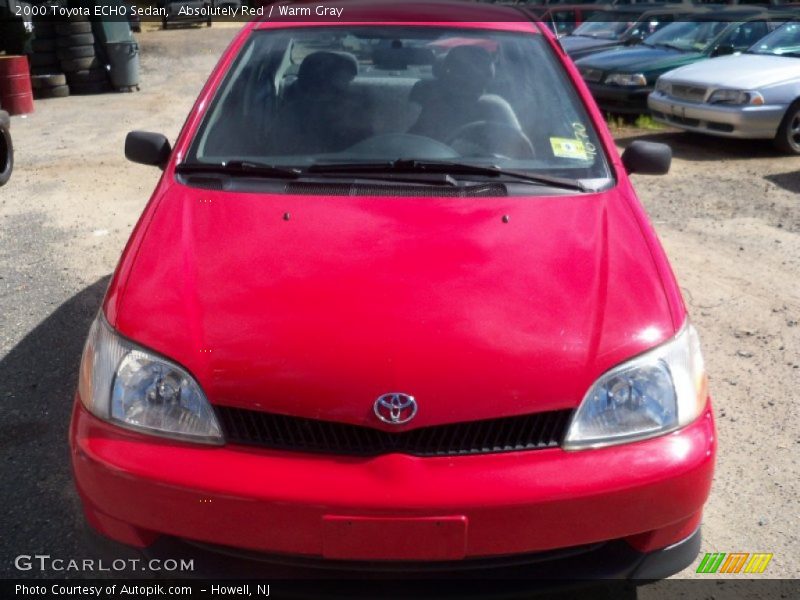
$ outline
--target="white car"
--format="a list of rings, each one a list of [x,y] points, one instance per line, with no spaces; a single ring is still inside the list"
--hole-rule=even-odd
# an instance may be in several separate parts
[[[787,153],[800,154],[800,22],[791,21],[772,32],[742,54],[721,57],[692,64],[669,71],[660,77],[648,99],[648,106],[655,120],[681,129],[723,137],[762,139],[773,139],[776,146]]]

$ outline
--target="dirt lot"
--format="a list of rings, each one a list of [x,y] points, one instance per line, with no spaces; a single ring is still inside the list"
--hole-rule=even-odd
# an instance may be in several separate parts
[[[18,161],[11,183],[0,191],[0,427],[0,462],[3,485],[0,489],[0,576],[17,575],[9,561],[19,553],[38,553],[70,557],[86,555],[80,535],[81,517],[69,473],[65,432],[82,342],[120,252],[160,173],[123,160],[123,137],[130,128],[160,131],[174,139],[203,81],[236,29],[216,27],[144,32],[140,37],[142,53],[142,92],[38,101],[34,115],[13,118],[12,129]],[[623,129],[615,131],[621,147],[637,138],[671,143],[675,154],[672,172],[663,178],[636,177],[636,184],[669,254],[704,344],[718,421],[720,444],[716,480],[705,518],[703,551],[772,552],[776,555],[764,576],[793,577],[800,575],[800,476],[797,459],[800,452],[800,327],[800,159],[777,155],[768,143],[716,140],[666,131]],[[689,568],[681,576],[694,576]]]

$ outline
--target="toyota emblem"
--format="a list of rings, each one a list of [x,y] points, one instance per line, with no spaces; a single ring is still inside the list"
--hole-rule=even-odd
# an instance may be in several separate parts
[[[378,419],[385,423],[395,425],[401,425],[406,423],[413,419],[417,413],[418,408],[417,403],[413,396],[402,393],[389,393],[380,396],[374,403],[374,412]]]

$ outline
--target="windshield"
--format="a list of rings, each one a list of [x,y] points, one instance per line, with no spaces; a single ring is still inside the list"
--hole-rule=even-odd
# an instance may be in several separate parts
[[[758,43],[747,51],[751,53],[778,55],[800,57],[800,22],[791,22],[785,24],[764,38]]]
[[[635,22],[638,17],[631,15],[627,18],[623,15],[617,15],[616,20],[610,20],[606,14],[602,13],[594,16],[580,25],[574,30],[573,35],[604,39],[615,40],[620,38]]]
[[[693,22],[678,22],[672,23],[648,37],[644,43],[653,46],[664,46],[684,51],[692,51],[701,52],[705,51],[718,35],[724,31],[732,23],[728,22],[704,21],[697,21]]]
[[[185,163],[215,164],[249,162],[276,167],[308,168],[334,164],[387,163],[393,161],[434,161],[493,167],[575,180],[608,180],[609,172],[596,133],[576,93],[546,40],[541,35],[431,27],[359,26],[281,29],[254,31],[228,73],[192,143]]]

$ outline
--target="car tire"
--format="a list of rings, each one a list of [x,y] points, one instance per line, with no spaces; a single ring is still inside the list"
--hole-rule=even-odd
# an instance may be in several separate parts
[[[102,68],[103,66],[96,56],[91,57],[68,59],[60,61],[61,68],[65,73]]]
[[[34,98],[38,99],[59,98],[68,97],[70,94],[70,87],[66,85],[62,85],[54,87],[43,87],[34,89]]]
[[[55,53],[45,52],[40,52],[30,55],[29,60],[31,67],[47,67],[53,65],[58,65],[58,58]]]
[[[46,76],[51,75],[62,74],[62,70],[57,62],[53,65],[35,66],[31,67],[30,72],[31,76]]]
[[[55,39],[51,38],[36,38],[32,40],[32,49],[34,53],[50,53],[55,52],[57,43]]]
[[[0,111],[0,186],[3,186],[10,178],[13,167],[13,146],[10,133],[8,114],[4,111]]]
[[[94,45],[83,45],[79,46],[75,46],[59,48],[57,51],[57,55],[60,61],[84,58],[91,58],[95,56],[95,50]]]
[[[34,19],[33,24],[34,35],[39,39],[52,39],[57,35],[54,21],[43,21],[38,19]]]
[[[47,73],[45,74],[35,74],[31,76],[31,85],[34,90],[48,88],[54,88],[66,85],[67,82],[64,73]]]
[[[59,37],[56,43],[59,48],[66,48],[76,46],[94,45],[95,39],[93,33],[82,33],[78,34],[64,35]]]
[[[59,36],[68,36],[78,34],[92,34],[92,25],[90,21],[74,20],[75,21],[60,22],[56,24],[56,31]]]
[[[790,105],[785,114],[778,129],[774,142],[775,146],[780,150],[788,154],[800,154],[800,99],[797,99]]]

